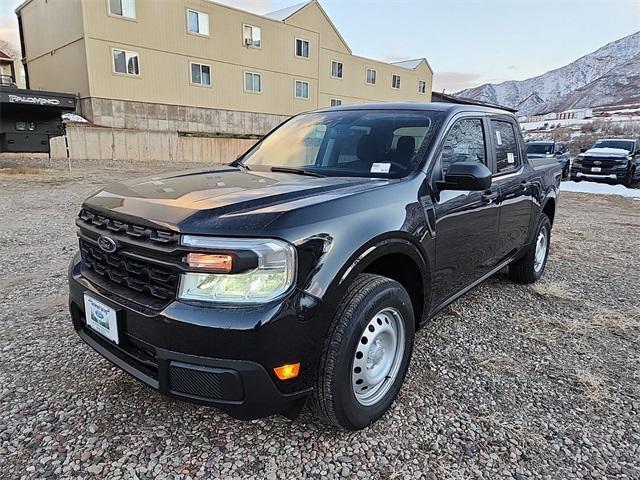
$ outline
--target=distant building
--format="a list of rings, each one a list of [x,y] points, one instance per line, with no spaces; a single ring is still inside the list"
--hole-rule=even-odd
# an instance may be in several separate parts
[[[560,112],[553,112],[544,114],[524,116],[519,117],[520,123],[525,123],[549,121],[560,120],[581,120],[593,118],[593,110],[590,108],[582,108],[580,109],[572,109]]]
[[[24,87],[24,78],[22,74],[22,66],[18,55],[17,55],[8,48],[4,48],[0,44],[0,84],[7,84],[12,83],[23,89]]]
[[[433,72],[425,58],[395,63],[388,63],[354,55],[319,3],[313,0],[265,15],[259,15],[204,0],[26,0],[17,10],[29,88],[76,93],[79,97],[81,114],[96,125],[145,130],[195,132],[219,135],[262,135],[286,118],[296,113],[326,106],[385,101],[430,101]]]

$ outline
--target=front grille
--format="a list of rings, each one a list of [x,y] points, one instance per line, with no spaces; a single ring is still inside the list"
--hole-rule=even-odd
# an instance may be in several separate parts
[[[589,168],[593,167],[610,168],[615,167],[627,162],[625,160],[604,158],[598,157],[589,157],[587,156],[582,159],[581,163],[583,167]]]
[[[129,238],[144,242],[147,241],[160,245],[172,246],[179,244],[179,234],[124,222],[113,219],[82,209],[79,215],[79,220],[88,226],[107,232],[111,232],[129,237]]]
[[[107,253],[91,243],[81,238],[80,245],[83,267],[110,283],[130,289],[140,295],[164,301],[165,304],[170,302],[175,297],[178,281],[178,273],[165,266],[129,257],[119,253]]]

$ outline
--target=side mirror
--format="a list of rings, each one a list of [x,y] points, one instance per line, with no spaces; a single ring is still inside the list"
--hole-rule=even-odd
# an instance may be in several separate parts
[[[483,164],[475,162],[459,162],[450,165],[445,174],[445,181],[440,183],[441,190],[461,190],[480,191],[487,190],[491,187],[492,179],[492,172]]]
[[[587,148],[584,148],[584,147],[580,149],[580,153],[585,153],[587,150]]]

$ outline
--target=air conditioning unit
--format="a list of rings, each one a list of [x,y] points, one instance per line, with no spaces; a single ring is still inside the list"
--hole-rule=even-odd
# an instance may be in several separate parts
[[[247,46],[249,47],[253,45],[253,41],[252,38],[245,38],[244,40],[245,46]]]

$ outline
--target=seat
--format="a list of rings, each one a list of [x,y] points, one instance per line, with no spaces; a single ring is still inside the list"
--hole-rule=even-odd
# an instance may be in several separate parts
[[[406,167],[409,161],[413,156],[415,152],[415,138],[412,136],[402,136],[398,138],[398,139],[395,151],[392,157],[392,161],[398,164]]]

